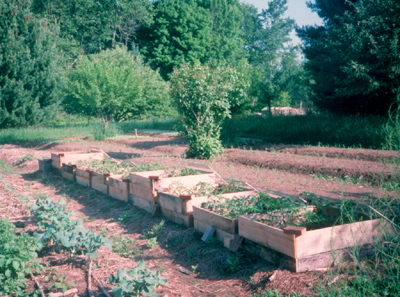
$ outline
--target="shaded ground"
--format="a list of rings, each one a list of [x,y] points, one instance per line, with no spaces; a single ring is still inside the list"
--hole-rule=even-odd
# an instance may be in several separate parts
[[[265,289],[277,289],[282,293],[298,292],[309,296],[314,285],[328,283],[328,275],[323,272],[294,273],[280,269],[257,257],[248,255],[241,257],[236,272],[230,273],[227,269],[227,258],[235,255],[218,244],[205,244],[200,239],[202,235],[191,228],[185,228],[167,221],[157,239],[157,247],[147,248],[148,240],[141,237],[155,225],[160,223],[161,218],[154,218],[141,210],[65,180],[55,175],[38,172],[38,159],[50,156],[50,152],[87,150],[91,147],[100,147],[115,159],[132,159],[136,162],[147,162],[173,166],[183,161],[207,164],[224,177],[245,181],[253,185],[290,194],[298,194],[304,191],[337,198],[343,196],[358,200],[368,196],[377,198],[389,196],[398,198],[400,193],[381,186],[399,175],[397,169],[386,164],[389,159],[398,157],[396,153],[368,150],[314,147],[289,147],[279,146],[259,147],[260,150],[227,149],[225,154],[212,161],[184,160],[181,156],[187,148],[184,138],[168,135],[148,135],[136,139],[110,140],[102,142],[73,142],[47,145],[35,144],[22,146],[8,145],[0,146],[0,158],[11,164],[16,164],[29,153],[35,158],[17,166],[17,172],[8,172],[0,167],[0,215],[14,221],[28,222],[18,232],[34,231],[35,223],[29,215],[27,204],[34,202],[37,195],[45,194],[57,200],[62,197],[67,201],[68,210],[76,212],[77,218],[84,219],[86,227],[108,237],[126,237],[132,240],[128,245],[129,249],[136,252],[132,254],[133,259],[124,258],[102,247],[96,263],[98,267],[94,273],[108,290],[112,287],[105,280],[120,267],[132,268],[143,258],[149,268],[161,270],[163,276],[169,278],[168,284],[157,291],[164,296],[249,296]],[[80,296],[87,294],[86,287],[87,270],[80,258],[69,260],[68,255],[49,249],[41,254],[42,261],[51,265],[38,279],[47,289],[52,282],[45,282],[45,276],[54,274],[53,270],[66,276],[66,283],[75,282]],[[191,271],[190,276],[179,272],[177,267]],[[100,290],[95,286],[95,294],[101,295]],[[34,283],[28,283],[32,289]]]

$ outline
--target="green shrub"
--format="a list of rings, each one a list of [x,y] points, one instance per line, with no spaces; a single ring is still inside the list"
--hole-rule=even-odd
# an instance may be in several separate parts
[[[149,67],[144,65],[140,58],[135,56],[124,48],[117,48],[113,50],[106,50],[99,53],[88,56],[84,56],[76,68],[71,69],[66,78],[66,82],[64,88],[64,105],[67,112],[98,117],[106,128],[111,121],[121,121],[132,118],[141,118],[149,115],[160,116],[166,113],[169,109],[168,83],[164,82],[158,73],[154,71]]]
[[[213,69],[207,66],[202,66],[196,63],[194,66],[186,65],[179,69],[175,69],[171,79],[171,92],[181,118],[187,136],[188,134],[189,148],[186,156],[205,159],[210,159],[223,151],[220,139],[220,127],[222,123],[226,118],[231,116],[231,107],[237,105],[247,97],[247,91],[249,84],[244,75],[240,73],[233,68],[219,68]]]

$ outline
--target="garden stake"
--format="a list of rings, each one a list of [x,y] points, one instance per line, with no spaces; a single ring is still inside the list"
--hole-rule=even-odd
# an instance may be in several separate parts
[[[366,205],[371,209],[377,214],[393,225],[399,229],[400,229],[400,226],[399,226],[392,221],[377,210],[370,206],[370,205]]]
[[[106,289],[103,286],[96,276],[92,273],[92,275],[95,280],[100,288],[104,294],[105,296],[110,297],[111,297],[108,293]],[[87,267],[88,269],[89,267],[89,266],[85,258],[83,259],[85,263],[85,264]]]
[[[41,296],[44,297],[45,297],[45,295],[42,287],[38,281],[31,272],[31,276],[34,281],[41,292]]]
[[[94,294],[91,288],[91,275],[92,263],[92,259],[90,258],[89,266],[88,275],[88,293],[89,297],[94,297]]]
[[[209,169],[213,171],[213,173],[217,175],[225,184],[228,184],[228,182],[223,179],[211,166],[207,165]]]

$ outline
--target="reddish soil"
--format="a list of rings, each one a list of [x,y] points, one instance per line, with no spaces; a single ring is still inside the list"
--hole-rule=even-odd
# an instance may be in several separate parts
[[[173,166],[182,161],[209,165],[224,178],[232,178],[247,182],[251,185],[296,195],[304,191],[336,198],[343,197],[358,200],[366,198],[400,197],[400,193],[379,187],[379,183],[400,177],[398,171],[387,162],[392,158],[398,158],[397,152],[319,147],[265,146],[249,149],[226,149],[225,154],[212,161],[186,160],[181,157],[187,147],[184,138],[167,135],[146,134],[137,140],[133,139],[98,142],[83,141],[54,144],[28,144],[23,146],[9,145],[0,146],[0,158],[11,164],[18,164],[23,156],[33,155],[34,159],[15,166],[16,172],[6,172],[0,168],[0,217],[8,217],[12,221],[23,221],[26,225],[17,232],[35,231],[36,223],[29,214],[27,203],[33,203],[37,194],[47,194],[56,201],[62,197],[67,201],[68,211],[74,211],[77,217],[83,219],[86,227],[108,236],[124,236],[135,240],[130,245],[132,250],[138,250],[132,261],[102,247],[95,264],[99,267],[93,272],[110,293],[111,285],[105,280],[119,268],[132,268],[143,258],[148,268],[161,270],[163,276],[169,278],[168,284],[157,289],[162,296],[250,296],[266,289],[277,290],[281,293],[298,292],[306,296],[311,294],[313,285],[327,283],[330,279],[324,271],[295,273],[280,269],[256,256],[247,255],[241,257],[240,270],[230,274],[226,269],[226,260],[233,254],[221,246],[206,244],[200,240],[201,235],[192,228],[185,228],[167,221],[157,239],[158,245],[150,249],[146,248],[147,240],[140,237],[161,221],[139,209],[68,181],[52,174],[46,174],[38,171],[38,159],[49,157],[51,152],[88,150],[92,147],[100,147],[115,159],[132,159],[136,162],[147,162]],[[65,275],[67,283],[75,282],[80,296],[87,295],[87,270],[80,257],[70,259],[64,252],[48,249],[39,254],[43,263],[48,263],[47,271],[36,278],[47,289],[52,282],[45,282],[45,275],[51,275],[53,270]],[[343,181],[345,175],[358,180],[362,175],[362,181],[356,184]],[[92,281],[96,295],[102,295],[96,283]],[[178,271],[177,266],[191,272],[190,276]],[[33,288],[33,282],[29,282],[29,288]]]

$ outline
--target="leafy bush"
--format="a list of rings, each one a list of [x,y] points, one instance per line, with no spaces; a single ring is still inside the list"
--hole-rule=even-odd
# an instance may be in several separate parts
[[[94,126],[93,131],[93,136],[94,140],[99,141],[107,139],[105,138],[113,137],[119,135],[123,134],[122,133],[121,129],[120,129],[115,125],[111,124],[106,128],[102,125],[98,125],[98,124]]]
[[[132,118],[140,118],[150,114],[154,116],[159,116],[164,114],[168,114],[169,106],[168,84],[162,80],[158,73],[143,64],[140,58],[135,56],[124,48],[117,47],[115,50],[108,50],[89,56],[84,56],[77,67],[70,70],[66,78],[66,82],[64,88],[64,104],[67,111],[71,113],[81,114],[89,116],[95,116],[101,119],[105,130],[109,123],[113,121],[120,121]]]
[[[225,119],[231,116],[231,106],[237,105],[247,97],[248,82],[245,77],[234,68],[212,68],[195,64],[194,66],[186,65],[179,69],[175,69],[171,79],[171,92],[181,118],[185,132],[188,136],[189,146],[187,153],[187,157],[192,157],[206,159],[211,159],[222,152],[222,145],[219,139],[220,135],[220,126]]]
[[[20,296],[25,295],[24,289],[26,285],[26,281],[25,276],[37,271],[44,270],[38,259],[37,261],[37,253],[36,252],[40,250],[41,246],[34,238],[25,233],[18,236],[15,235],[15,226],[6,219],[0,218],[0,295],[5,295]]]

